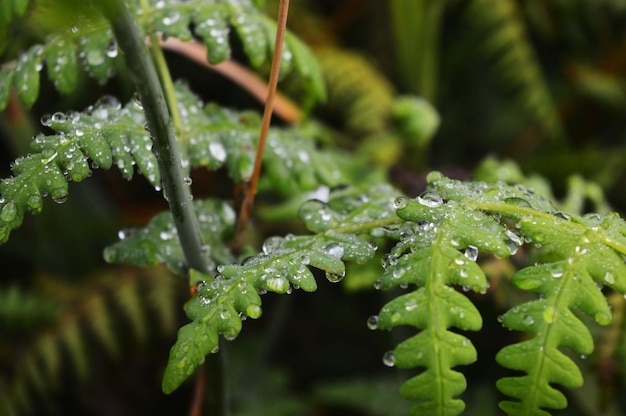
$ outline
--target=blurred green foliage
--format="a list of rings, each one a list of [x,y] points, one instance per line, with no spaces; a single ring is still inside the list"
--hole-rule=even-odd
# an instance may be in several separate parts
[[[551,199],[560,200],[564,211],[577,213],[614,211],[626,212],[625,87],[626,4],[611,0],[562,0],[545,3],[531,0],[389,0],[301,0],[292,4],[289,27],[312,47],[325,78],[329,98],[311,112],[319,128],[318,148],[337,145],[346,151],[337,157],[345,174],[360,178],[387,178],[412,197],[424,190],[426,171],[437,168],[454,177],[522,184]],[[29,217],[0,250],[2,269],[0,280],[0,391],[9,391],[36,414],[178,414],[189,406],[191,383],[167,398],[158,393],[168,350],[181,323],[185,285],[163,271],[142,272],[106,266],[100,249],[116,240],[117,230],[143,225],[166,205],[147,180],[120,181],[120,173],[95,171],[90,188],[68,184],[72,198],[62,207],[46,202],[41,216]],[[405,375],[381,366],[380,353],[399,343],[399,333],[374,334],[366,328],[366,318],[397,293],[366,292],[377,278],[378,260],[364,265],[349,265],[343,293],[321,281],[316,298],[298,291],[283,301],[266,302],[264,319],[249,325],[236,343],[222,349],[228,357],[229,384],[235,404],[233,414],[405,415],[409,404],[399,400],[386,407],[381,398],[394,397]],[[75,77],[40,77],[39,98],[26,96],[33,108],[26,110],[8,93],[0,95],[10,106],[0,120],[0,155],[3,177],[10,176],[9,164],[25,152],[43,114],[85,108],[106,93],[127,101],[133,95],[119,60],[110,64],[116,75],[105,84],[89,77],[90,68],[77,56]],[[470,337],[482,359],[465,370],[469,388],[464,395],[468,414],[494,414],[499,398],[491,386],[505,371],[489,365],[501,347],[518,339],[518,333],[508,333],[495,341],[496,317],[525,296],[506,285],[517,260],[485,259],[491,288],[484,298],[471,298],[482,312],[486,328]],[[598,353],[576,361],[588,382],[583,389],[569,391],[570,407],[565,415],[618,415],[626,404],[619,392],[626,384],[626,351],[623,298],[613,299],[614,325],[607,329],[591,328],[599,336]],[[0,56],[4,69],[15,67],[19,54],[61,26],[71,28],[74,14],[47,1],[0,1]],[[173,53],[167,55],[173,77],[182,78],[205,100],[241,109],[260,107],[242,87]],[[302,224],[291,220],[304,196],[275,191],[260,197],[257,242],[271,235],[302,231]],[[233,183],[224,170],[209,173],[191,170],[195,195],[229,197]],[[231,57],[247,65],[245,46],[233,41]],[[274,16],[277,1],[254,1]],[[283,92],[296,98],[299,90],[285,84]],[[37,59],[29,72],[39,72]],[[524,254],[533,260],[533,249]]]

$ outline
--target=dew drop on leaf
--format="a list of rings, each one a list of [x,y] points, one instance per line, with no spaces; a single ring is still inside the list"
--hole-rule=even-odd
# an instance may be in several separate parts
[[[402,209],[406,207],[408,202],[407,198],[403,197],[399,197],[395,199],[393,204],[395,209]]]
[[[40,121],[42,125],[48,127],[51,125],[52,117],[50,114],[45,114],[41,117]]]
[[[16,218],[17,214],[17,207],[15,202],[13,201],[12,201],[3,206],[0,212],[0,219],[1,219],[6,222],[10,222],[14,220]]]
[[[67,192],[63,189],[56,189],[51,192],[51,196],[54,202],[60,204],[65,203],[67,200]]]
[[[283,238],[278,236],[274,236],[269,238],[263,243],[262,250],[264,254],[269,255],[281,246],[283,241]]]
[[[421,204],[431,208],[435,208],[439,206],[443,203],[443,199],[438,193],[431,191],[426,191],[417,197],[417,201]]]
[[[395,356],[393,352],[391,351],[387,351],[383,356],[382,361],[383,359],[383,364],[389,367],[393,367],[395,364]]]
[[[108,46],[106,53],[109,58],[113,58],[117,57],[118,53],[118,48],[116,43],[115,40],[112,40]]]
[[[341,258],[344,254],[344,249],[340,244],[334,243],[329,243],[324,249],[325,252],[330,255],[337,258]]]
[[[604,282],[605,280],[606,284],[611,285],[615,284],[615,278],[613,274],[611,272],[607,271],[604,276]]]
[[[563,275],[563,269],[561,265],[553,265],[552,269],[550,273],[553,278],[561,278]]]
[[[369,317],[367,321],[367,326],[370,330],[374,330],[378,329],[379,322],[379,318],[377,315],[373,315]]]
[[[469,246],[465,249],[464,253],[465,257],[472,261],[476,261],[478,257],[478,249],[474,246]]]
[[[337,283],[341,281],[342,281],[345,276],[345,272],[340,273],[336,273],[326,272],[325,277],[326,275],[327,280],[332,283]]]

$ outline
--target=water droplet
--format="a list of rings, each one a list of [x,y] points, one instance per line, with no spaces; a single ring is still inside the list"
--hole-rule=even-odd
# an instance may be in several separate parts
[[[560,265],[556,264],[552,266],[551,271],[550,273],[553,278],[560,278],[563,276],[564,272],[563,271],[563,267]]]
[[[500,314],[502,315],[498,315],[497,320],[500,324],[501,323],[504,321],[504,315]]]
[[[607,283],[605,284],[611,285],[615,284],[615,277],[612,272],[607,271],[604,276],[604,281]]]
[[[386,269],[391,266],[392,266],[396,265],[398,261],[398,257],[390,253],[388,253],[383,256],[381,260],[383,268]]]
[[[189,177],[185,177],[183,180],[184,184],[188,186],[190,186],[192,183],[192,179]]]
[[[530,315],[526,315],[523,320],[524,324],[529,325],[529,326],[534,324],[535,322],[534,318]]]
[[[395,199],[393,204],[395,209],[402,209],[406,207],[408,203],[408,202],[407,198],[403,197],[399,197]]]
[[[61,204],[66,202],[67,198],[68,195],[66,190],[64,189],[56,189],[51,192],[51,196],[54,202]]]
[[[336,273],[326,272],[325,277],[326,275],[327,280],[332,283],[337,283],[341,281],[342,281],[345,276],[345,271],[341,273]]]
[[[232,317],[230,312],[226,309],[222,309],[220,312],[220,318],[223,320],[228,320]]]
[[[10,222],[14,220],[16,218],[17,214],[17,207],[16,202],[12,201],[4,205],[4,206],[0,212],[0,219],[4,221],[5,222]]]
[[[274,236],[269,238],[263,243],[262,250],[264,254],[268,255],[275,251],[277,249],[282,245],[284,239],[278,236]]]
[[[96,107],[106,107],[116,109],[120,109],[122,105],[120,101],[118,99],[111,95],[105,95],[98,99],[96,103]]]
[[[116,42],[114,41],[116,40],[112,40],[109,44],[106,53],[109,58],[113,58],[117,57],[118,53],[118,47]]]
[[[375,281],[373,286],[375,290],[380,290],[382,286],[382,282],[380,279]]]
[[[52,122],[65,122],[67,119],[66,115],[64,113],[60,112],[54,112],[56,113],[52,114],[51,119]]]
[[[433,191],[426,191],[419,196],[418,195],[417,201],[421,204],[428,207],[433,208],[440,206],[443,202],[443,198],[437,193]]]
[[[143,109],[143,106],[140,95],[137,93],[135,93],[132,98],[133,103],[140,109]]]
[[[40,121],[43,126],[49,127],[51,124],[52,118],[51,114],[45,114],[41,117]]]
[[[341,258],[344,254],[344,247],[336,243],[329,243],[324,249],[325,252],[330,255],[337,258]]]
[[[465,257],[472,261],[476,261],[478,257],[478,251],[477,247],[473,246],[469,246],[465,249],[464,253]]]
[[[220,142],[211,142],[209,145],[209,151],[213,157],[215,159],[220,162],[224,162],[226,160],[227,154],[225,149],[222,143]]]
[[[370,330],[374,330],[378,329],[379,322],[379,318],[377,315],[373,315],[369,317],[367,321],[367,326]]]
[[[383,364],[389,367],[393,367],[395,364],[395,356],[393,352],[394,351],[387,351],[383,356],[382,361],[383,359]]]

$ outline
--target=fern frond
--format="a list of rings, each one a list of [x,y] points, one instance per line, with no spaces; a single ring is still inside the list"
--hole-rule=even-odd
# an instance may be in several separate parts
[[[575,363],[560,351],[559,347],[566,347],[578,354],[590,354],[594,348],[590,332],[574,313],[574,309],[588,314],[600,324],[606,325],[612,320],[607,301],[597,285],[608,285],[620,293],[626,292],[626,267],[622,256],[626,251],[626,223],[615,213],[570,216],[559,211],[544,198],[520,186],[508,186],[501,183],[490,185],[484,183],[464,184],[446,179],[437,174],[430,174],[429,183],[442,199],[483,212],[509,219],[515,227],[506,231],[509,238],[517,245],[529,240],[539,247],[546,262],[520,270],[513,276],[513,283],[520,289],[539,293],[543,298],[514,307],[505,314],[502,324],[512,329],[529,332],[533,336],[531,340],[505,347],[495,358],[505,367],[526,372],[526,376],[502,378],[497,384],[502,392],[521,401],[503,401],[500,407],[511,415],[534,414],[548,414],[543,408],[556,409],[564,408],[567,402],[563,394],[550,385],[556,383],[571,389],[582,385],[582,376]],[[402,209],[397,214],[402,217]]]
[[[82,112],[56,113],[42,117],[42,123],[57,132],[53,136],[36,135],[31,145],[33,154],[18,158],[12,166],[13,176],[0,182],[0,243],[6,242],[11,231],[21,226],[25,211],[34,214],[40,213],[43,207],[43,197],[49,194],[57,202],[65,201],[68,194],[68,180],[79,182],[91,176],[91,168],[110,169],[114,164],[126,179],[131,179],[136,168],[154,187],[159,188],[160,178],[156,157],[152,151],[152,141],[145,127],[145,117],[139,104],[132,100],[123,107],[114,97],[106,96]],[[222,109],[215,105],[205,105],[183,85],[177,84],[177,96],[185,128],[179,135],[181,147],[188,143],[182,154],[187,155],[182,164],[189,170],[190,166],[215,169],[225,166],[236,183],[245,180],[251,175],[261,118],[250,113],[238,113]],[[287,129],[271,129],[266,154],[268,162],[267,180],[275,181],[277,190],[286,194],[315,189],[320,185],[335,186],[343,181],[343,173],[335,159],[315,148],[306,126]]]
[[[122,232],[122,240],[105,249],[104,257],[109,263],[130,264],[140,266],[151,266],[163,263],[180,274],[185,274],[185,260],[171,213],[167,211],[156,215],[144,229]],[[206,244],[206,256],[210,259],[211,269],[214,269],[216,264],[233,262],[233,257],[223,242],[228,240],[233,228],[235,219],[235,212],[228,204],[215,200],[204,200],[193,203],[197,215],[201,233]]]
[[[554,202],[557,207],[566,212],[582,215],[586,203],[591,203],[593,213],[607,213],[611,208],[601,187],[598,183],[585,179],[578,175],[573,175],[568,178],[567,192],[561,203],[556,199],[547,180],[539,175],[525,175],[519,165],[511,160],[499,161],[489,156],[481,164],[475,173],[476,179],[491,183],[502,181],[512,185],[518,184],[530,189]]]
[[[174,391],[204,360],[206,355],[217,350],[220,333],[227,339],[235,339],[242,327],[242,320],[248,317],[255,319],[261,316],[261,300],[259,295],[271,291],[277,293],[290,293],[293,288],[300,288],[308,292],[315,291],[318,286],[308,266],[324,270],[329,281],[336,282],[342,279],[345,273],[344,261],[366,262],[374,255],[375,246],[355,234],[370,232],[376,228],[384,233],[383,226],[397,225],[398,221],[390,204],[397,192],[390,187],[379,187],[364,195],[357,191],[340,190],[332,194],[328,203],[312,200],[304,204],[299,215],[315,235],[301,236],[272,237],[264,242],[262,253],[247,259],[241,265],[222,265],[217,267],[218,275],[214,278],[200,275],[196,296],[186,304],[185,310],[192,322],[179,329],[177,342],[172,348],[163,381],[163,390],[167,393]]]
[[[511,0],[492,1],[488,0],[473,0],[468,7],[468,18],[479,29],[487,33],[487,37],[482,49],[495,59],[495,70],[498,76],[515,89],[520,102],[543,126],[548,134],[555,138],[559,137],[562,133],[562,127],[553,100],[532,45],[530,44],[523,21],[515,1]]]
[[[4,288],[0,288],[0,326],[5,332],[32,327],[36,327],[40,325],[49,323],[57,314],[59,305],[55,301],[29,293],[15,285]]]
[[[186,40],[192,39],[191,26],[207,46],[209,63],[218,63],[230,57],[230,28],[234,28],[252,65],[257,68],[269,61],[273,52],[275,32],[275,23],[256,8],[250,0],[237,1],[172,0],[168,1],[150,1],[150,7],[144,10],[137,0],[130,5],[145,34],[158,33]],[[39,74],[45,63],[50,79],[61,93],[70,93],[76,86],[80,60],[89,75],[100,82],[104,82],[116,73],[114,65],[118,50],[110,26],[100,17],[91,17],[83,22],[79,19],[64,31],[50,35],[43,44],[34,46],[18,58],[17,63],[7,64],[0,72],[0,110],[5,108],[10,87],[14,85],[21,100],[27,106],[31,106],[37,98],[39,91]],[[325,92],[323,80],[315,58],[305,45],[292,34],[287,34],[283,51],[281,74],[293,72],[303,79],[305,93],[315,100],[324,98]]]
[[[10,231],[20,226],[25,212],[36,214],[43,209],[43,197],[49,194],[55,201],[61,203],[66,200],[68,193],[68,180],[79,182],[90,176],[91,172],[88,156],[93,162],[91,167],[101,167],[108,169],[115,162],[125,178],[130,179],[133,173],[133,165],[137,164],[151,183],[155,185],[160,181],[156,159],[151,150],[152,143],[148,134],[137,122],[142,120],[143,114],[136,104],[130,104],[124,108],[114,99],[104,98],[84,113],[55,113],[42,119],[43,124],[56,130],[57,134],[52,136],[36,135],[31,145],[34,153],[18,158],[12,166],[13,176],[0,182],[0,242],[5,242],[8,238]]]
[[[560,218],[524,218],[520,220],[520,230],[538,244],[545,243],[544,249],[554,258],[553,263],[529,267],[515,274],[512,282],[519,288],[539,293],[544,299],[517,306],[504,315],[503,325],[512,329],[530,332],[535,338],[520,344],[506,347],[495,357],[500,364],[509,368],[526,372],[527,376],[502,378],[498,383],[498,388],[506,394],[520,400],[519,402],[507,401],[501,403],[501,408],[513,415],[526,414],[530,409],[537,412],[542,408],[558,409],[566,407],[567,402],[563,394],[551,387],[550,383],[559,383],[569,388],[581,387],[583,379],[575,363],[556,348],[565,346],[578,354],[587,355],[593,351],[593,340],[589,331],[574,313],[574,309],[586,313],[602,326],[611,323],[610,308],[598,285],[607,285],[622,293],[626,292],[626,268],[622,256],[626,249],[625,222],[615,214],[598,215],[594,214],[584,217]]]
[[[369,135],[379,133],[385,130],[388,119],[392,112],[394,89],[390,82],[362,56],[357,53],[335,48],[328,47],[315,50],[328,87],[328,101],[323,108],[333,117],[339,117],[341,121],[349,132],[359,135]]]
[[[160,326],[173,329],[177,311],[172,284],[177,280],[163,268],[151,268],[146,270],[119,270],[110,274],[106,273],[91,279],[88,286],[63,299],[66,309],[57,314],[55,323],[36,336],[29,346],[19,345],[22,352],[17,362],[13,366],[13,377],[8,380],[4,374],[0,382],[7,387],[0,392],[0,408],[4,415],[11,408],[15,415],[28,413],[37,408],[35,395],[48,396],[58,388],[64,374],[64,364],[69,359],[78,378],[87,381],[91,375],[93,358],[97,354],[89,348],[100,346],[112,357],[118,357],[122,351],[122,332],[115,330],[130,320],[130,329],[137,334],[137,341],[146,341],[150,326]],[[145,298],[145,288],[154,293]],[[48,297],[56,297],[55,293],[48,293]],[[91,342],[91,335],[95,336],[95,342]]]
[[[511,255],[518,246],[511,244],[509,235],[496,219],[485,213],[460,204],[446,202],[436,192],[428,191],[416,200],[396,199],[398,217],[418,225],[384,259],[385,270],[379,284],[381,289],[416,284],[416,290],[393,300],[382,308],[379,316],[370,318],[370,324],[382,329],[389,329],[401,325],[410,325],[422,331],[400,344],[383,358],[387,365],[394,365],[401,368],[424,367],[424,372],[403,384],[401,394],[406,398],[419,401],[411,409],[411,414],[459,415],[466,405],[456,397],[467,388],[464,376],[451,368],[472,363],[476,360],[476,350],[467,338],[448,329],[453,327],[463,330],[479,330],[482,326],[482,318],[472,302],[450,285],[456,285],[467,291],[486,292],[488,285],[485,275],[476,263],[479,250],[503,257]]]
[[[13,18],[17,16],[23,16],[27,10],[30,0],[7,0],[2,2],[2,5],[0,5],[0,24],[5,25],[12,21]]]

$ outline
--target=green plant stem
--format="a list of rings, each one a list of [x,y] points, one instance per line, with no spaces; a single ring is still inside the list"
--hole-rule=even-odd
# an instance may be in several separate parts
[[[184,127],[176,99],[174,86],[165,57],[161,48],[159,45],[159,37],[153,33],[150,36],[150,48],[151,54],[155,62],[161,83],[176,132],[182,132]],[[182,141],[182,149],[187,149],[187,140],[185,135],[178,138]]]
[[[178,234],[188,267],[207,273],[209,269],[207,258],[202,249],[203,245],[198,222],[190,202],[190,191],[184,183],[184,173],[171,119],[159,78],[136,21],[125,3],[121,0],[100,0],[100,4],[106,18],[110,21],[119,47],[124,54],[129,74],[136,88],[143,106],[149,130],[153,138],[154,148],[163,180],[163,187]]]

